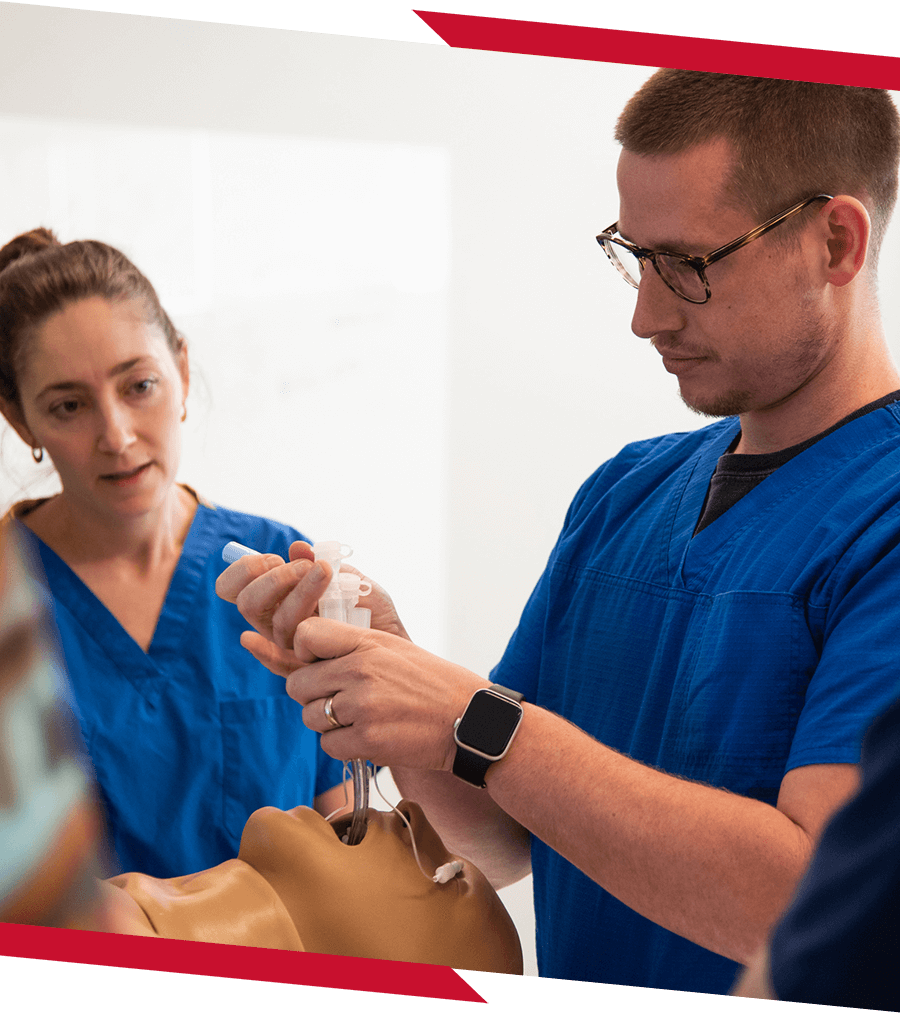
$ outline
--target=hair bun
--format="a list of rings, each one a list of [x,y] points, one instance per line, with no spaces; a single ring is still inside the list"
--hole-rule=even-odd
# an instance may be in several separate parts
[[[53,232],[45,227],[39,227],[16,237],[0,249],[0,273],[4,270],[8,265],[22,257],[39,252],[46,248],[57,245],[61,245]]]

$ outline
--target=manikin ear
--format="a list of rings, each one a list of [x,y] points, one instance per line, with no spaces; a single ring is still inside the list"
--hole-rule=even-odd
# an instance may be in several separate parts
[[[29,429],[25,421],[23,413],[19,407],[6,399],[0,398],[0,412],[6,420],[13,428],[27,445],[33,449],[37,449],[40,445],[34,438]]]
[[[871,231],[871,223],[865,207],[858,199],[847,195],[838,195],[822,211],[823,226],[827,234],[828,260],[826,270],[828,282],[836,286],[844,286],[857,277],[865,263]]]

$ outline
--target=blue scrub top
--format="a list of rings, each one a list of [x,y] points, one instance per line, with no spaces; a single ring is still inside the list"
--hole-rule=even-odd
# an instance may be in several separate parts
[[[286,525],[200,502],[191,525],[148,652],[144,652],[97,597],[63,561],[21,523],[16,523],[38,552],[54,602],[54,612],[85,744],[93,761],[113,845],[123,871],[137,870],[163,879],[208,868],[236,856],[245,821],[254,810],[267,804],[283,808],[312,804],[316,796],[342,782],[342,764],[328,757],[319,747],[319,736],[302,725],[302,707],[287,696],[284,680],[265,669],[238,643],[241,632],[250,628],[234,606],[216,597],[215,580],[225,568],[220,551],[229,540],[287,558],[289,544],[305,537]]]
[[[568,513],[563,532],[492,680],[524,693],[527,700],[560,714],[605,744],[648,765],[773,804],[786,771],[805,764],[856,763],[863,730],[900,688],[900,408],[896,403],[849,422],[782,466],[710,525],[692,538],[715,464],[739,431],[733,418],[691,433],[673,434],[628,446],[584,483]],[[539,969],[546,976],[705,992],[726,992],[733,982],[737,966],[634,913],[540,841],[532,840]]]

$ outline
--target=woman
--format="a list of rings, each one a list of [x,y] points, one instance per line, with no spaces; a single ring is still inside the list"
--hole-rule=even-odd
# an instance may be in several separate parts
[[[61,245],[46,228],[20,235],[0,250],[0,410],[40,462],[46,452],[59,474],[63,490],[54,497],[16,504],[10,512],[39,555],[50,587],[81,728],[96,771],[113,843],[123,868],[166,878],[234,858],[247,817],[259,806],[312,805],[325,815],[344,803],[340,763],[327,757],[301,721],[301,709],[285,695],[284,684],[239,648],[239,633],[247,628],[236,609],[214,595],[223,546],[231,540],[287,558],[290,544],[303,536],[285,525],[214,506],[176,479],[189,378],[187,351],[148,280],[116,249],[92,240]]]

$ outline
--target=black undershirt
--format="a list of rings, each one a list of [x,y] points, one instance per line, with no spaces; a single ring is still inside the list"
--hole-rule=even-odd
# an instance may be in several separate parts
[[[709,486],[700,518],[693,534],[695,535],[721,516],[762,481],[794,457],[845,424],[873,411],[900,400],[900,391],[896,391],[855,411],[825,431],[801,443],[776,452],[763,454],[736,454],[731,452],[741,438],[739,433],[726,452],[719,458]]]

